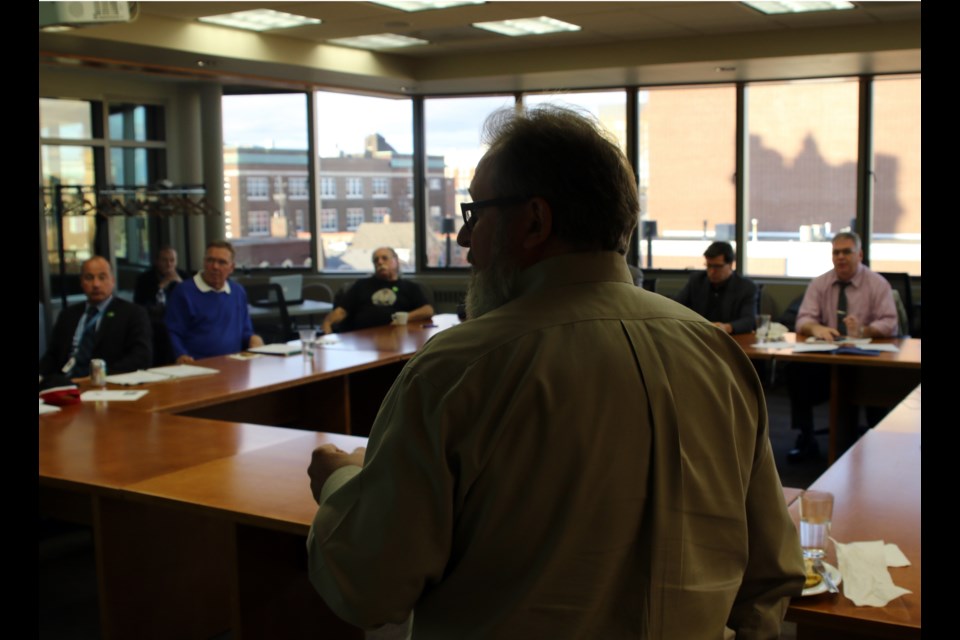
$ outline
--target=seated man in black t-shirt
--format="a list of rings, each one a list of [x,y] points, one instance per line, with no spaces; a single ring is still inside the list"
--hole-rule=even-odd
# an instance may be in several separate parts
[[[417,283],[400,280],[399,260],[395,251],[388,247],[380,247],[373,253],[374,275],[357,281],[345,294],[342,301],[324,318],[323,331],[328,334],[334,331],[347,331],[389,324],[394,313],[401,311],[409,313],[408,322],[429,319],[435,312]]]

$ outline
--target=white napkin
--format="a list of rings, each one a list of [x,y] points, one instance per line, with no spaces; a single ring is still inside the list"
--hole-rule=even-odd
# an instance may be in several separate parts
[[[836,550],[840,572],[843,578],[843,594],[858,606],[872,606],[881,607],[898,597],[912,592],[897,586],[893,582],[888,570],[887,566],[909,566],[909,561],[895,544],[884,544],[883,540],[847,543],[840,543],[833,539]]]
[[[788,327],[780,323],[771,321],[769,327],[767,337],[767,341],[778,341],[789,331]]]

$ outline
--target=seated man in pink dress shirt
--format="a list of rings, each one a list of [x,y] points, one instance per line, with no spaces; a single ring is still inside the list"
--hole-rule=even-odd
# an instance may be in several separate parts
[[[858,235],[852,232],[840,232],[834,237],[832,255],[834,268],[812,281],[807,289],[797,317],[796,328],[798,336],[810,336],[831,342],[847,337],[891,338],[898,334],[898,319],[890,285],[886,279],[862,264],[863,256],[861,241]],[[801,431],[794,447],[788,454],[788,462],[795,462],[818,457],[819,451],[813,428],[813,407],[829,398],[829,373],[824,365],[794,364],[788,368],[787,377],[791,400],[792,427]]]

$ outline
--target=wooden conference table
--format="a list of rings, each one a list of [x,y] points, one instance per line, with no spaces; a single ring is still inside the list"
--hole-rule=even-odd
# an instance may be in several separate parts
[[[306,471],[313,448],[329,441],[348,451],[365,444],[365,438],[303,430],[316,429],[345,433],[368,430],[382,399],[400,368],[431,336],[457,322],[455,316],[437,316],[432,324],[385,327],[346,334],[319,349],[314,358],[265,356],[251,359],[211,358],[196,364],[220,370],[216,374],[145,385],[150,392],[135,403],[84,403],[39,418],[40,512],[93,526],[102,627],[105,638],[208,638],[231,629],[241,637],[288,638],[305,637],[362,638],[364,634],[333,616],[305,579],[306,557],[304,539],[316,508],[310,493]],[[261,421],[265,424],[287,424],[298,429],[248,424]]]
[[[921,382],[921,340],[909,338],[875,341],[897,345],[897,353],[883,352],[873,356],[841,354],[829,352],[794,352],[792,347],[780,349],[757,348],[755,333],[732,336],[752,360],[824,364],[829,365],[830,386],[829,435],[828,461],[832,464],[857,437],[851,432],[856,423],[856,412],[861,405],[884,407],[893,407]],[[788,333],[783,340],[792,343],[797,343],[796,334]]]
[[[149,393],[137,402],[124,403],[123,408],[141,411],[159,411],[204,418],[279,426],[285,426],[347,434],[367,434],[382,400],[402,367],[433,335],[459,322],[454,314],[440,314],[431,323],[381,327],[332,336],[324,341],[312,358],[271,356],[244,357],[222,356],[198,361],[197,365],[218,370],[218,374],[194,377],[146,385]]]
[[[913,592],[892,601],[884,607],[857,607],[841,593],[793,599],[786,619],[798,623],[798,640],[848,638],[921,638],[921,441],[920,420],[921,391],[919,386],[876,427],[868,432],[819,478],[809,488],[834,493],[835,501],[830,535],[841,542],[880,540],[897,544],[912,564],[907,567],[889,569],[894,583]],[[827,561],[837,566],[833,544],[828,547]],[[798,502],[789,507],[795,522],[799,519]]]
[[[91,524],[95,534],[102,624],[105,638],[209,637],[231,628],[240,637],[305,637],[360,638],[360,632],[333,617],[305,579],[306,556],[303,541],[315,510],[305,472],[312,448],[327,441],[349,450],[365,441],[350,436],[250,424],[258,421],[354,434],[368,429],[380,400],[367,394],[384,393],[401,366],[434,334],[456,321],[438,316],[435,327],[388,327],[340,335],[337,342],[322,347],[313,359],[268,357],[246,360],[216,358],[198,363],[220,369],[221,374],[149,385],[150,393],[138,402],[118,404],[90,403],[40,418],[40,511]],[[831,603],[823,612],[823,597],[793,604],[790,615],[803,629],[835,626],[847,618],[859,619],[860,609]],[[870,444],[920,436],[887,428],[900,409],[883,422]],[[840,461],[854,460],[846,466],[881,473],[859,445]],[[911,545],[891,536],[917,565],[916,617],[919,621],[919,526],[915,556]],[[834,532],[843,540],[870,539],[845,528],[837,518]],[[830,471],[819,480],[840,495]],[[358,417],[355,407],[369,404],[367,414]],[[878,497],[890,492],[879,484]],[[846,508],[838,497],[837,514]],[[919,470],[916,507],[919,516]]]

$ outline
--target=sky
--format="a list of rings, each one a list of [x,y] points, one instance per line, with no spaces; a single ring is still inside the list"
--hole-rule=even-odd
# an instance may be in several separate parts
[[[341,153],[362,153],[365,136],[378,132],[399,153],[412,153],[412,103],[409,98],[392,99],[318,91],[318,150],[321,157],[337,156]],[[306,98],[303,94],[267,94],[263,95],[228,96],[223,97],[224,144],[273,148],[307,149]],[[496,109],[513,105],[513,96],[428,99],[425,104],[427,154],[444,156],[448,167],[473,168],[484,152],[480,140],[482,125],[487,116]],[[624,92],[575,94],[576,104],[597,115],[601,104],[624,103]],[[548,94],[531,98],[530,102],[555,102],[569,104],[574,97],[570,95]]]

